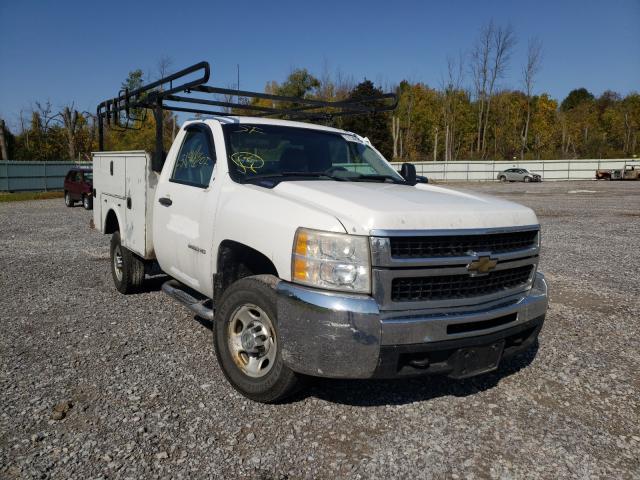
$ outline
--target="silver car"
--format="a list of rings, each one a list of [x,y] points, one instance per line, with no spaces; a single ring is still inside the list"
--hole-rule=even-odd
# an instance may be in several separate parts
[[[502,182],[512,181],[523,182],[541,182],[542,180],[541,175],[528,171],[530,170],[522,168],[512,168],[504,170],[498,173],[497,179]]]

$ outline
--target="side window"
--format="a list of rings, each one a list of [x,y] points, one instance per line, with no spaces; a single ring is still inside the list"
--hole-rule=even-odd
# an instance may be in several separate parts
[[[187,130],[184,140],[177,157],[170,180],[176,182],[203,188],[206,188],[209,184],[215,162],[215,153],[206,132],[199,128]]]

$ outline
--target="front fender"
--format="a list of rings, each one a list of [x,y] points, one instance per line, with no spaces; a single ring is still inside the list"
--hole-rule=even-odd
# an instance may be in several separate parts
[[[298,227],[306,227],[345,234],[345,229],[337,218],[307,205],[293,202],[274,193],[271,189],[245,184],[238,184],[229,179],[229,184],[224,187],[217,210],[212,253],[212,259],[217,259],[220,246],[224,240],[232,240],[257,250],[272,261],[281,279],[291,280],[291,257],[295,233]]]

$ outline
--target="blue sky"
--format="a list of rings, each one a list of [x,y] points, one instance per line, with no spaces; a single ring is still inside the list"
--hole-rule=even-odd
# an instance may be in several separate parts
[[[293,67],[306,67],[318,75],[326,64],[331,72],[338,70],[358,81],[366,77],[385,86],[407,79],[438,86],[445,72],[447,56],[455,56],[470,49],[482,25],[492,19],[498,24],[512,24],[519,41],[502,87],[518,88],[528,37],[538,36],[544,44],[543,65],[535,89],[561,99],[573,88],[585,87],[597,95],[610,88],[623,94],[640,89],[640,0],[577,1],[573,0],[501,1],[337,1],[295,2],[287,1],[121,2],[0,0],[0,115],[15,126],[20,109],[28,111],[35,100],[50,100],[55,107],[74,102],[79,109],[93,111],[100,100],[116,95],[120,84],[129,71],[139,67],[155,76],[158,58],[169,56],[175,70],[205,59],[212,64],[212,84],[223,86],[235,84],[236,64],[240,64],[241,88],[262,90],[267,80],[283,80]]]

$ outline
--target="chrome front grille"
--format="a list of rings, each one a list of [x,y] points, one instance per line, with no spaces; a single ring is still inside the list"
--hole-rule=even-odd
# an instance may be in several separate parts
[[[533,265],[525,265],[519,267],[491,272],[484,276],[471,276],[467,273],[455,275],[431,276],[421,277],[393,278],[391,288],[391,300],[395,302],[444,300],[449,299],[457,299],[481,296],[509,290],[526,284],[531,275]]]
[[[476,305],[525,292],[531,287],[537,267],[539,248],[539,226],[479,230],[403,231],[372,231],[371,244],[373,271],[373,294],[382,310],[400,310],[456,307],[466,305]],[[493,267],[489,272],[472,271],[468,269],[480,260],[489,261]]]
[[[497,233],[482,235],[458,235],[424,236],[394,237],[390,238],[391,258],[455,257],[463,256],[470,252],[490,252],[494,254],[512,252],[536,246],[538,232],[535,230]]]

